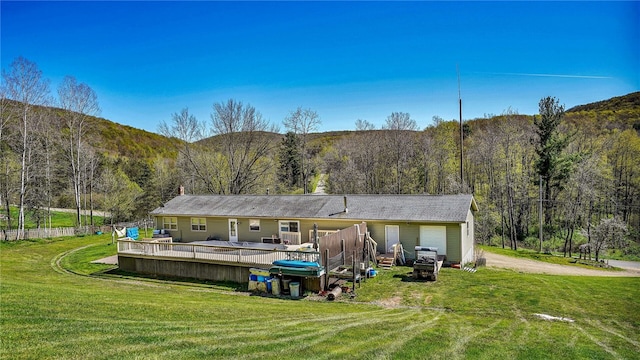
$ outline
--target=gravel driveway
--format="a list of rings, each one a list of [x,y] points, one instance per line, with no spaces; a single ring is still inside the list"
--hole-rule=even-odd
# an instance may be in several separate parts
[[[538,273],[542,274],[559,275],[592,276],[623,277],[640,277],[640,268],[624,267],[624,271],[610,271],[590,269],[574,266],[554,264],[528,259],[519,258],[496,254],[488,252],[484,252],[488,267],[503,268],[510,269],[521,272],[530,273]],[[610,260],[610,265],[617,266],[613,264]]]

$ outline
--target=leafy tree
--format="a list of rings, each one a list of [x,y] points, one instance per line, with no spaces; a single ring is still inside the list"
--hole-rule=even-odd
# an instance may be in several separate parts
[[[314,169],[310,165],[310,155],[308,151],[308,136],[311,132],[316,131],[321,123],[320,117],[316,111],[309,109],[304,109],[299,107],[294,111],[293,111],[284,119],[283,123],[288,132],[293,133],[298,139],[297,144],[298,148],[297,152],[301,159],[300,164],[300,170],[299,174],[302,178],[301,180],[304,194],[308,193],[308,178]]]
[[[535,164],[538,175],[542,178],[544,193],[545,222],[550,225],[552,217],[552,211],[557,194],[561,191],[566,181],[571,174],[572,167],[576,160],[576,156],[562,154],[570,142],[571,136],[560,133],[559,128],[564,116],[564,108],[555,97],[547,97],[540,100],[539,105],[539,112],[540,116],[534,118],[535,129],[537,137],[535,140],[535,148],[538,158]]]
[[[279,153],[279,168],[278,177],[280,182],[287,188],[291,188],[300,186],[301,179],[300,175],[302,171],[301,166],[301,162],[302,158],[299,152],[299,140],[295,133],[288,131],[285,135],[280,146]]]
[[[101,207],[106,211],[110,212],[112,223],[130,219],[136,207],[137,201],[143,192],[136,182],[131,181],[121,169],[111,169],[111,167],[106,167],[103,172],[98,185],[98,189],[103,195]]]

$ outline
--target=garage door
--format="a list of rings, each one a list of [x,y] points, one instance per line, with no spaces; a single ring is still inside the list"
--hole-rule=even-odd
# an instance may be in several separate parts
[[[438,255],[446,255],[447,246],[446,235],[446,226],[420,226],[420,245],[423,246],[435,247],[438,248]]]

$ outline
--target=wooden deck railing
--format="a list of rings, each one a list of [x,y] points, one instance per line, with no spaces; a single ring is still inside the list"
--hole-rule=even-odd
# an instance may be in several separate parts
[[[324,236],[338,232],[340,230],[319,230],[321,229],[317,230],[318,236],[319,238]],[[309,230],[309,242],[313,242],[313,229]]]
[[[277,260],[299,260],[319,262],[319,252],[313,251],[285,250],[275,250],[255,249],[243,247],[217,246],[198,244],[163,242],[154,240],[150,241],[135,241],[126,238],[122,239],[118,239],[118,254],[139,255],[167,258],[192,259],[205,260],[254,265],[270,265]]]
[[[301,244],[301,233],[299,232],[281,232],[280,235],[281,235],[281,239],[284,244],[299,245]]]

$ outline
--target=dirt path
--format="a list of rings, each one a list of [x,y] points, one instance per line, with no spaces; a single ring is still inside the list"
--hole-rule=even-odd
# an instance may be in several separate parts
[[[513,257],[496,254],[485,251],[484,256],[487,260],[487,266],[491,267],[511,269],[516,271],[528,273],[537,273],[555,275],[595,276],[618,277],[640,277],[640,269],[625,268],[624,271],[609,271],[590,269],[573,266],[554,264],[533,260]]]

